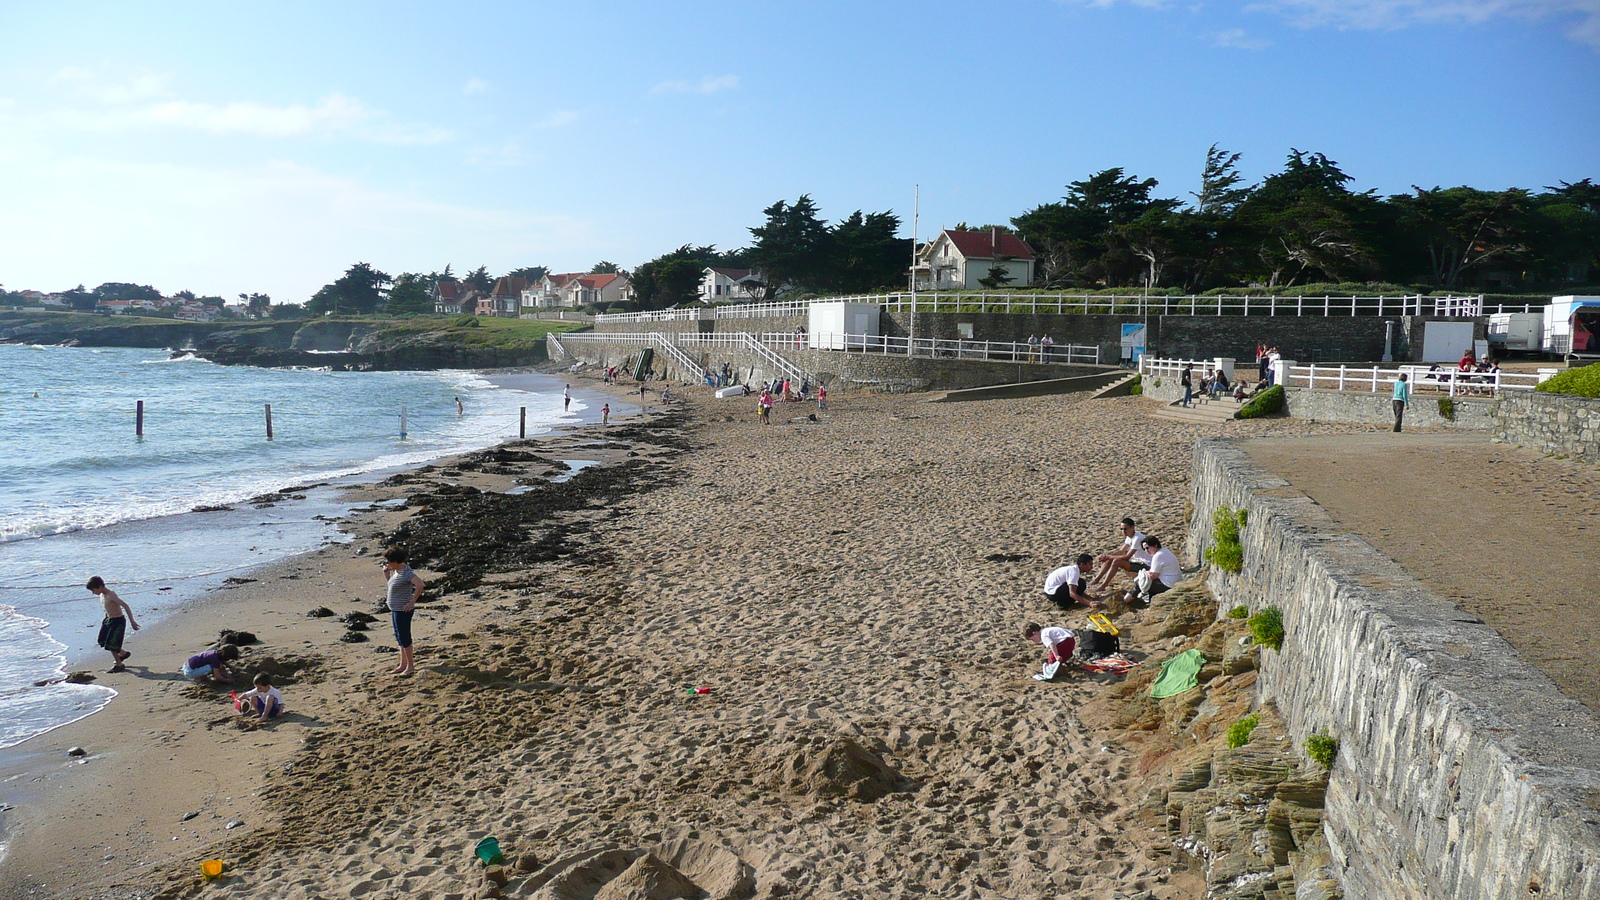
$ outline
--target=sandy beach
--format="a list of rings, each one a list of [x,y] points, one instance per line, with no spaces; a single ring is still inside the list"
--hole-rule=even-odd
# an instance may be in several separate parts
[[[1020,637],[1026,620],[1080,626],[1083,616],[1057,613],[1039,592],[1043,574],[1077,552],[1109,549],[1123,514],[1181,547],[1193,440],[1209,428],[1148,419],[1142,398],[1091,401],[1082,395],[952,405],[874,394],[834,395],[830,411],[780,403],[771,428],[756,424],[753,402],[712,400],[692,388],[665,413],[652,392],[646,415],[607,429],[588,427],[431,466],[365,489],[374,505],[348,522],[354,541],[284,563],[130,644],[133,679],[106,711],[36,739],[6,781],[8,847],[0,897],[785,897],[1198,897],[1204,886],[1171,855],[1161,834],[1129,812],[1146,797],[1129,735],[1116,729],[1107,680],[1033,681],[1038,648]],[[174,669],[226,626],[257,633],[243,665],[285,674],[289,715],[265,727],[244,727],[228,712],[225,690],[187,685]],[[373,622],[366,643],[343,643],[344,625],[309,610],[376,613],[379,553],[386,537],[409,545],[431,590],[418,612],[418,675],[396,679],[386,621]],[[1224,433],[1278,436],[1367,430],[1283,420],[1228,423]],[[507,864],[487,871],[472,850],[493,835]],[[226,860],[229,876],[202,887],[199,861]],[[1142,620],[1155,610],[1122,618],[1137,651]],[[560,460],[601,462],[572,475]]]

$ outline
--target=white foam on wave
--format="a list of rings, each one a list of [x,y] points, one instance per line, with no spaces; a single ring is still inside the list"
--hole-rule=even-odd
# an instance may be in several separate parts
[[[107,687],[68,684],[60,681],[65,674],[66,659],[62,654],[66,647],[48,634],[43,620],[18,613],[12,606],[0,605],[0,749],[16,745],[27,739],[96,712],[117,694]]]
[[[183,355],[174,357],[137,361],[141,365],[163,365],[173,363],[199,362],[200,363],[211,364],[210,361],[199,357],[192,351],[185,351]]]

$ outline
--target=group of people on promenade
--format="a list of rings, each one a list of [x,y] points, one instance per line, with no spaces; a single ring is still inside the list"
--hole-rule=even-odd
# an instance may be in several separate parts
[[[1055,342],[1050,334],[1046,333],[1041,337],[1030,334],[1027,340],[1028,350],[1028,362],[1033,363],[1050,361]]]
[[[416,671],[411,628],[415,605],[425,589],[425,582],[407,565],[408,553],[403,547],[390,547],[384,552],[383,567],[386,589],[385,599],[399,652],[399,664],[389,672],[396,675],[409,675]],[[141,630],[131,607],[98,575],[89,579],[85,587],[102,602],[104,615],[96,643],[114,657],[110,673],[126,673],[125,661],[133,655],[123,647],[128,629]],[[241,655],[236,644],[220,642],[214,646],[186,658],[178,671],[185,679],[230,684],[238,677],[233,667]],[[277,718],[284,712],[284,697],[267,672],[260,672],[253,677],[253,690],[229,695],[236,711],[261,721]]]
[[[1125,572],[1135,576],[1122,598],[1129,605],[1148,605],[1157,596],[1173,588],[1183,576],[1181,565],[1176,555],[1157,538],[1140,532],[1134,519],[1126,516],[1116,525],[1123,538],[1118,546],[1098,555],[1079,553],[1070,564],[1052,570],[1045,577],[1043,588],[1046,598],[1064,611],[1080,607],[1098,609],[1117,575]],[[1043,627],[1030,622],[1024,630],[1024,637],[1045,647],[1046,666],[1071,657],[1075,644],[1075,633],[1062,626]]]

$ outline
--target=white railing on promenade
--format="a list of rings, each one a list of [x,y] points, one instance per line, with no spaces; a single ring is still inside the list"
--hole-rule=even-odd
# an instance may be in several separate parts
[[[1101,349],[1096,345],[1057,344],[1047,348],[1020,342],[979,341],[966,339],[912,338],[892,336],[819,333],[811,336],[817,348],[846,352],[1024,363],[1058,363],[1099,365]]]
[[[1271,295],[1166,296],[952,291],[927,291],[845,296],[800,300],[599,315],[594,320],[597,324],[661,321],[687,321],[806,316],[812,303],[866,303],[897,311],[942,312],[1127,315],[1372,317],[1427,315],[1445,317],[1474,317],[1486,314],[1482,295],[1370,295],[1275,296]],[[1530,305],[1520,308],[1501,305],[1495,311],[1538,311],[1543,305]]]
[[[1364,392],[1389,392],[1401,374],[1406,374],[1414,392],[1441,392],[1451,396],[1494,393],[1504,390],[1530,391],[1550,376],[1531,373],[1495,372],[1459,372],[1453,367],[1422,365],[1402,365],[1394,368],[1309,365],[1288,367],[1285,386],[1314,389]]]
[[[577,334],[565,333],[561,335],[560,340],[564,343],[609,343],[653,345],[655,341],[655,333],[651,332],[627,333],[611,333],[599,334],[591,332]]]
[[[1495,393],[1504,390],[1531,390],[1551,376],[1547,373],[1477,372],[1460,373],[1453,367],[1425,365],[1401,365],[1389,368],[1314,364],[1305,366],[1284,365],[1281,383],[1286,387],[1370,393],[1391,391],[1400,374],[1406,374],[1414,392],[1441,392],[1451,396]],[[1145,356],[1140,359],[1139,372],[1146,377],[1177,380],[1186,365],[1193,365],[1197,377],[1215,368],[1216,360],[1157,358]],[[1236,367],[1236,371],[1253,372],[1253,367]]]

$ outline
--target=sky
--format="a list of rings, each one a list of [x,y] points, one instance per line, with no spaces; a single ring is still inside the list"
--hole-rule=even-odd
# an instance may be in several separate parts
[[[923,238],[955,223],[1000,223],[1065,194],[1067,184],[1111,167],[1160,182],[1159,196],[1189,197],[1211,144],[1242,155],[1240,170],[1252,182],[1280,170],[1291,148],[1327,154],[1364,189],[1386,195],[1435,186],[1536,188],[1600,176],[1600,0],[1266,0],[1186,3],[1179,0],[994,0],[990,2],[541,2],[200,4],[0,0],[0,286],[51,291],[120,280],[223,297],[263,291],[279,302],[300,302],[359,260],[392,274],[487,266],[493,275],[528,264],[579,272],[604,259],[629,268],[683,244],[741,247],[769,204],[810,193],[826,219],[890,209]]]

